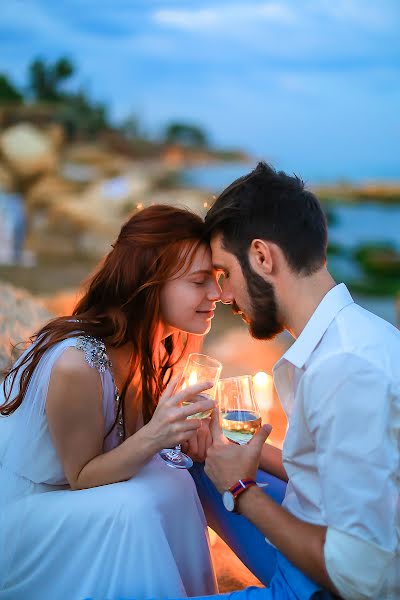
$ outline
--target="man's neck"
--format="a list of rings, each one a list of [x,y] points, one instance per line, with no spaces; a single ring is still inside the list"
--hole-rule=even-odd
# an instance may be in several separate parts
[[[297,339],[322,300],[329,291],[335,287],[336,283],[325,267],[312,275],[303,277],[293,276],[287,282],[286,289],[282,289],[282,294],[281,299],[282,305],[283,317],[287,330]]]

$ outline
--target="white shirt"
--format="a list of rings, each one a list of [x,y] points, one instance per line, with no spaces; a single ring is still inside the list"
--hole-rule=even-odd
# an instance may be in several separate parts
[[[281,402],[290,422],[283,448],[283,461],[289,480],[283,506],[301,520],[328,527],[324,554],[328,574],[342,596],[346,599],[400,600],[399,512],[400,460],[399,444],[400,430],[400,332],[393,326],[354,303],[345,285],[340,283],[324,297],[299,337],[274,367],[274,381]]]

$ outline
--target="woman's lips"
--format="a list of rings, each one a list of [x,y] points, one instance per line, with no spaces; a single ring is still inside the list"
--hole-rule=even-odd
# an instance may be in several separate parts
[[[211,310],[207,311],[195,311],[198,313],[203,315],[208,319],[212,319],[214,316],[214,310]]]

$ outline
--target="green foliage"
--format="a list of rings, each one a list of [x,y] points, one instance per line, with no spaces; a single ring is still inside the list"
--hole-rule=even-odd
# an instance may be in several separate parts
[[[347,251],[342,245],[331,242],[330,241],[328,247],[327,252],[330,257],[336,256],[341,257],[349,255]]]
[[[361,281],[360,280],[354,281],[347,281],[347,284],[353,293],[357,293],[364,296],[385,297],[392,297],[397,296],[400,292],[400,284],[398,279],[368,278]]]
[[[51,119],[62,124],[69,139],[81,138],[85,139],[94,137],[101,130],[109,127],[106,107],[100,103],[93,103],[85,92],[81,91],[73,93],[64,91],[64,84],[75,74],[75,68],[72,62],[66,57],[61,57],[53,62],[47,62],[40,58],[33,60],[29,66],[27,87],[29,99],[34,100],[38,109],[45,107],[47,112],[51,115]],[[23,96],[13,85],[5,75],[0,74],[0,104],[15,102],[23,102]]]
[[[180,122],[172,122],[166,126],[164,134],[164,141],[167,143],[174,143],[189,147],[204,148],[208,146],[208,142],[206,133],[200,127],[186,123]]]
[[[0,73],[0,104],[19,103],[23,102],[23,96],[6,75]]]
[[[62,57],[52,64],[48,64],[40,58],[34,60],[29,67],[28,84],[28,88],[32,96],[36,101],[59,102],[65,99],[67,95],[61,90],[62,84],[66,81],[74,74],[75,70],[74,66],[70,60],[66,57]]]
[[[125,119],[121,123],[118,128],[121,133],[129,140],[134,140],[134,141],[147,139],[147,137],[139,118],[136,114],[131,114]]]
[[[69,94],[57,107],[54,114],[54,120],[62,124],[69,139],[84,138],[93,139],[99,131],[108,127],[108,120],[106,107],[100,103],[92,103],[82,91],[75,94]]]
[[[400,288],[400,253],[390,244],[371,244],[369,245],[362,245],[356,250],[354,256],[366,274],[374,277],[385,278],[395,278],[399,281],[398,285]]]

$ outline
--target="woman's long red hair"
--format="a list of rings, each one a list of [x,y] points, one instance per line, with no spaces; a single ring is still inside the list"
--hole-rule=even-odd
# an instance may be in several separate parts
[[[133,359],[130,374],[120,394],[122,401],[131,382],[135,379],[139,383],[145,424],[151,419],[160,395],[171,375],[173,366],[181,358],[193,336],[176,333],[165,339],[160,363],[160,348],[154,348],[157,329],[161,321],[160,300],[160,290],[164,283],[182,271],[188,257],[190,262],[196,249],[203,241],[203,222],[201,218],[187,210],[163,205],[156,205],[144,209],[131,217],[123,226],[111,252],[107,255],[87,283],[86,291],[73,310],[73,315],[56,318],[48,323],[31,338],[31,342],[36,342],[26,354],[21,364],[6,371],[3,385],[6,401],[0,406],[0,413],[5,416],[14,412],[23,401],[34,371],[43,355],[50,347],[66,338],[75,337],[79,331],[106,341],[111,346],[119,347],[130,342],[133,348]],[[18,393],[11,399],[11,392],[19,370],[22,369]]]

